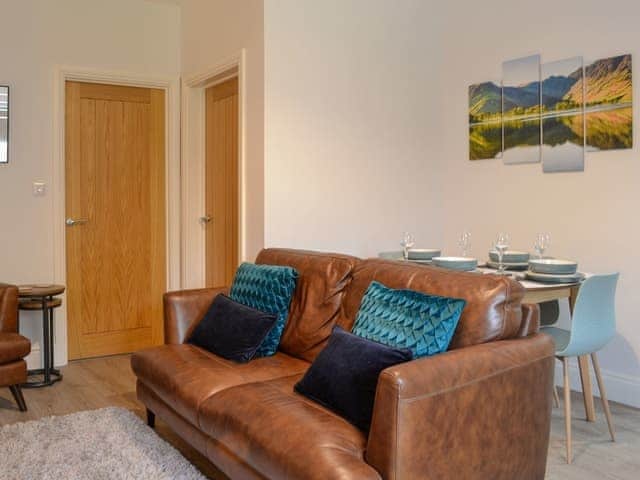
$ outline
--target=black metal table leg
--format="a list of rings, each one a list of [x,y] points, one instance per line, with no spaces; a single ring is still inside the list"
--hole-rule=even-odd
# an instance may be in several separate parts
[[[44,296],[40,298],[42,305],[43,337],[42,346],[43,368],[28,371],[29,376],[43,375],[43,381],[38,381],[32,380],[22,384],[22,388],[38,388],[52,385],[56,382],[62,380],[62,376],[59,370],[54,368],[54,356],[53,333],[54,329],[53,316],[53,309],[47,306],[48,301],[52,300],[54,296]]]
[[[53,308],[50,308],[48,314],[49,327],[50,345],[49,351],[50,357],[49,361],[50,371],[53,371],[54,367],[54,354],[55,338],[54,331],[53,312]]]
[[[47,306],[47,297],[42,297],[43,331],[44,365],[44,382],[49,384],[50,380],[50,345],[49,318]]]

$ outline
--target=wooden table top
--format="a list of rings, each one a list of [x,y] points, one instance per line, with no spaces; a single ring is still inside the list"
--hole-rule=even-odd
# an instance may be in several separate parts
[[[51,284],[31,284],[27,285],[18,285],[18,293],[19,297],[23,298],[36,297],[44,297],[49,296],[58,295],[62,294],[65,290],[65,286],[61,285]]]

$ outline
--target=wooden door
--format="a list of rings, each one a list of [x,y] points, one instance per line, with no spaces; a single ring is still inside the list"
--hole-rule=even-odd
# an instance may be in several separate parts
[[[238,265],[238,138],[238,79],[234,78],[206,89],[206,164],[205,168],[206,200],[206,215],[209,219],[206,223],[206,285],[211,287],[226,286],[230,285]]]
[[[66,82],[66,252],[69,359],[75,359],[128,352],[163,343],[162,312],[162,295],[166,288],[165,231],[165,134],[164,90],[73,82]]]

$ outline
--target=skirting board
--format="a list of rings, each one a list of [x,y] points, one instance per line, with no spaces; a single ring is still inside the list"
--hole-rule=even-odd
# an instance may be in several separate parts
[[[606,390],[609,400],[637,408],[640,408],[640,378],[620,374],[605,370],[602,370],[602,375]],[[575,359],[571,359],[569,370],[571,389],[577,392],[582,392],[579,370]],[[556,385],[562,387],[563,381],[563,371],[561,362],[556,362],[555,371],[555,381]],[[599,391],[591,363],[590,361],[590,373],[593,387],[594,395],[599,397]]]

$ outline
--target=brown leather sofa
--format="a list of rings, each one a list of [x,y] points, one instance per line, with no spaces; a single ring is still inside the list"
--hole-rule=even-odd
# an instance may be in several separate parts
[[[523,287],[504,277],[449,271],[431,267],[376,259],[362,260],[350,256],[268,248],[258,255],[256,263],[294,266],[300,275],[278,354],[272,357],[256,359],[246,364],[232,363],[184,342],[220,289],[198,289],[165,294],[165,345],[133,354],[132,367],[137,377],[137,395],[147,408],[151,425],[156,414],[232,479],[444,479],[523,480],[544,478],[550,425],[554,347],[551,338],[538,333],[539,319],[537,306],[522,305]],[[363,294],[373,279],[393,288],[406,288],[468,300],[449,351],[388,368],[379,377],[371,429],[367,435],[326,409],[293,391],[293,387],[325,344],[334,324],[351,329]]]
[[[27,368],[24,359],[30,352],[31,348],[30,340],[17,333],[18,295],[17,287],[5,284],[0,284],[0,387],[9,387],[20,410],[25,412],[27,408],[19,385],[27,381]]]

